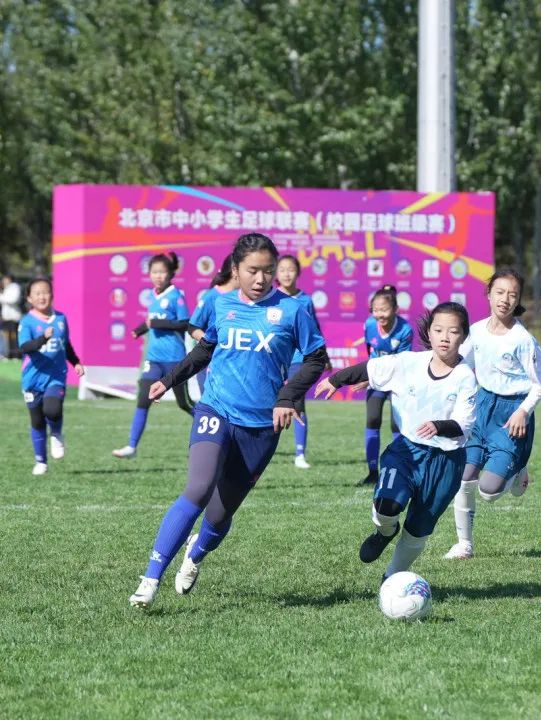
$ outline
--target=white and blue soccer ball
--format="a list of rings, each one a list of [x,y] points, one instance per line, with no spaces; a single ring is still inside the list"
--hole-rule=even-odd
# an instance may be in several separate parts
[[[395,573],[385,580],[381,586],[379,596],[379,606],[384,615],[390,619],[407,620],[415,620],[427,617],[432,609],[432,597],[429,583],[423,578],[415,573],[407,571]]]

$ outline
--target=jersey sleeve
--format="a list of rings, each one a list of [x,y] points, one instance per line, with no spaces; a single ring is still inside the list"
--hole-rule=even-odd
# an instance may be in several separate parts
[[[203,338],[212,344],[216,345],[218,341],[217,329],[215,324],[213,321],[206,329]]]
[[[296,346],[304,356],[308,355],[325,344],[324,338],[318,328],[315,319],[303,307],[299,307],[295,315],[294,326],[294,330]]]
[[[473,370],[475,370],[475,364],[474,351],[472,339],[470,334],[460,346],[459,351],[460,354],[469,367]]]
[[[377,358],[369,359],[367,366],[370,388],[385,392],[391,391],[396,384],[396,381],[401,374],[401,361],[398,355],[394,354],[390,354]]]
[[[189,321],[192,326],[204,330],[212,323],[214,312],[213,313],[214,303],[208,293],[198,304],[191,316]]]
[[[541,347],[532,336],[529,343],[521,345],[519,352],[519,358],[528,377],[532,381],[532,386],[527,396],[520,406],[529,416],[533,412],[536,406],[541,399]]]
[[[473,372],[469,369],[464,368],[465,372],[458,386],[457,397],[453,410],[449,419],[454,420],[459,424],[465,437],[469,437],[476,419],[476,402],[477,384]]]
[[[405,323],[403,327],[401,335],[399,344],[396,351],[398,353],[405,351],[412,351],[413,335],[413,330],[409,323]]]
[[[20,322],[18,328],[18,343],[19,347],[30,340],[34,339],[31,326],[26,320],[26,315]]]
[[[189,320],[190,316],[185,296],[183,292],[179,291],[177,299],[176,308],[176,320]]]

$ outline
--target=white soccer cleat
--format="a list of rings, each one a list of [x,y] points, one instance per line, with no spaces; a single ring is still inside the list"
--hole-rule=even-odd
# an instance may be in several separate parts
[[[112,455],[118,458],[134,458],[136,455],[136,448],[132,447],[128,445],[122,448],[112,450]]]
[[[518,472],[510,489],[511,494],[516,497],[522,496],[526,491],[528,487],[529,483],[529,478],[528,471],[526,467]]]
[[[473,558],[474,554],[472,544],[467,542],[459,542],[454,545],[451,548],[444,557],[446,559],[455,560],[465,560]]]
[[[295,458],[295,465],[297,468],[304,469],[308,469],[311,467],[309,463],[305,460],[304,454],[300,454],[302,455],[297,455]]]
[[[159,586],[159,580],[142,576],[140,576],[141,582],[136,591],[129,599],[130,606],[136,607],[147,608],[151,606],[155,599]]]
[[[187,594],[192,590],[197,580],[201,563],[194,563],[189,556],[191,550],[198,537],[198,534],[194,534],[188,538],[184,559],[175,577],[175,588],[177,593],[182,594]]]
[[[64,458],[65,452],[64,438],[63,435],[55,436],[51,435],[50,440],[50,449],[51,457],[56,460]]]
[[[36,476],[43,475],[48,471],[48,467],[46,463],[40,462],[36,462],[32,471],[32,474]]]

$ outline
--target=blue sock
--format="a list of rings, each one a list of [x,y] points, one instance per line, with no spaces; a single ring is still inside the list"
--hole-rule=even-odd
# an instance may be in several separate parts
[[[149,409],[137,407],[133,419],[130,433],[129,446],[136,448],[143,433],[145,428]]]
[[[203,519],[197,540],[192,547],[189,556],[194,563],[199,563],[205,558],[207,554],[217,548],[228,533],[232,523],[231,519],[224,529],[218,529],[214,526],[205,518]]]
[[[307,442],[308,426],[308,422],[307,417],[305,413],[300,413],[300,416],[305,424],[301,425],[298,421],[294,419],[293,424],[294,428],[295,448],[295,452],[296,456],[304,455],[306,447]]]
[[[188,500],[184,496],[180,496],[169,509],[163,519],[156,538],[145,576],[151,578],[160,579],[170,563],[188,537],[202,509]]]
[[[31,428],[30,434],[35,455],[36,462],[48,463],[47,462],[46,441],[47,437],[46,431],[46,427],[41,430]]]
[[[397,439],[400,435],[402,433],[398,432],[394,432],[392,433],[393,439],[393,441]]]
[[[47,423],[50,429],[51,435],[57,437],[62,434],[63,419],[62,417],[57,420],[53,420],[46,418]]]
[[[378,466],[380,443],[380,433],[379,429],[375,429],[365,428],[365,449],[367,462],[370,470],[377,470]]]

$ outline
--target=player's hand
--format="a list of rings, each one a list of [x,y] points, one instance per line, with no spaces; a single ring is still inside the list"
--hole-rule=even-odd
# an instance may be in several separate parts
[[[365,389],[369,387],[369,381],[363,381],[352,386],[352,390],[353,392],[357,392]]]
[[[337,389],[330,382],[328,378],[325,378],[318,383],[315,390],[314,397],[316,398],[325,393],[323,400],[324,399],[328,399],[333,396]]]
[[[433,422],[429,421],[422,424],[416,431],[417,436],[424,439],[430,439],[437,434],[437,430]]]
[[[151,319],[152,318],[148,317],[147,318],[145,321],[146,326],[150,329],[151,327]]]
[[[165,393],[167,389],[164,384],[160,381],[155,381],[151,386],[149,390],[149,399],[155,402],[159,402],[161,398]]]
[[[140,336],[134,331],[136,330],[132,330],[131,332],[131,336],[136,339]]]
[[[528,414],[523,409],[519,408],[513,413],[503,427],[508,429],[510,438],[511,437],[521,438],[526,436],[528,421]]]
[[[47,339],[51,338],[54,333],[54,329],[52,326],[48,326],[45,330],[43,334],[46,339]]]
[[[300,424],[304,426],[304,423],[294,408],[278,407],[273,408],[273,421],[274,431],[277,432],[290,427],[293,418],[297,420]]]
[[[74,366],[74,370],[78,377],[82,377],[85,373],[85,369],[83,365],[78,363]]]

